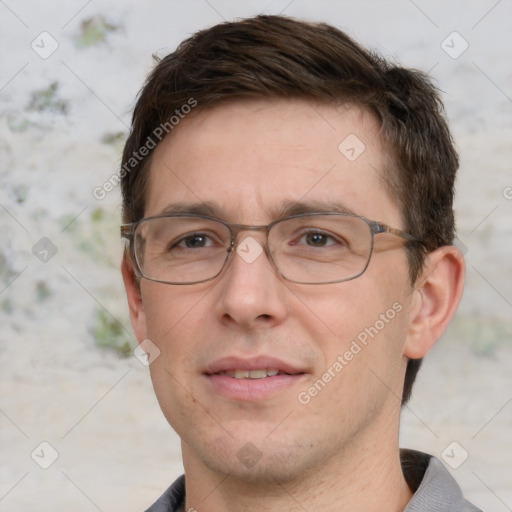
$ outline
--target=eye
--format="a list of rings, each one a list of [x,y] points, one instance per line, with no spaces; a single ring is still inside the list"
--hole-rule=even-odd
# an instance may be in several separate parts
[[[339,244],[340,242],[333,237],[324,232],[316,231],[311,231],[306,233],[300,238],[298,243],[302,243],[309,246],[314,247],[324,247]]]
[[[207,247],[211,247],[215,245],[214,241],[207,235],[203,233],[195,233],[183,237],[177,242],[171,245],[169,249],[173,249],[177,247],[181,248],[192,249],[198,249]]]

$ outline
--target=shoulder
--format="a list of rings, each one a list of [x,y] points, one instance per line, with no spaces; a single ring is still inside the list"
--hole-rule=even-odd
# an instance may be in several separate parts
[[[440,460],[430,455],[410,450],[401,450],[402,469],[408,484],[415,492],[404,512],[425,512],[433,510],[440,512],[483,512],[463,498],[461,489]]]
[[[182,475],[159,497],[157,501],[146,510],[146,512],[180,512],[184,503],[185,493],[185,476]]]

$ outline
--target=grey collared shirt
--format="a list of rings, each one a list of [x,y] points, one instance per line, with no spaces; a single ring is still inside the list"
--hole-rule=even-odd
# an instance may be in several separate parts
[[[403,512],[483,512],[463,498],[461,489],[442,463],[436,458],[427,454],[411,450],[401,450],[400,454],[403,472],[409,487],[415,491],[413,497]],[[181,475],[146,512],[185,512],[185,476]]]
[[[482,512],[481,510],[464,499],[461,489],[439,459],[420,452],[416,452],[411,450],[401,450],[401,456],[402,466],[404,474],[409,485],[413,489],[417,489],[403,512]],[[411,481],[410,474],[407,469],[407,464],[411,459],[421,461],[420,463],[426,464],[426,468],[419,482]],[[410,485],[415,483],[418,485]]]

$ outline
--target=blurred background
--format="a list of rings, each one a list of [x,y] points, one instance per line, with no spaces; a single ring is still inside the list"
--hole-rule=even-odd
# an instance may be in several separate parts
[[[508,0],[443,1],[393,0],[385,2],[318,0],[235,1],[231,0],[64,1],[2,0],[0,4],[0,489],[0,510],[140,511],[149,506],[182,471],[179,440],[163,418],[152,391],[148,370],[133,354],[136,343],[130,327],[119,270],[122,247],[119,239],[120,193],[116,186],[100,197],[93,191],[106,183],[118,169],[135,97],[152,65],[153,52],[163,56],[196,30],[227,20],[264,12],[329,22],[391,59],[431,73],[440,89],[462,162],[457,187],[458,244],[467,258],[467,286],[456,319],[423,364],[410,404],[403,413],[400,445],[426,451],[442,459],[462,487],[466,497],[484,510],[512,511],[512,376],[512,171],[512,2]]]

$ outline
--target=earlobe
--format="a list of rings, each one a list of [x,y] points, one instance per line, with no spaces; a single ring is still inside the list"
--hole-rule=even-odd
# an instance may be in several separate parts
[[[147,338],[147,333],[146,318],[139,285],[137,282],[133,267],[126,255],[123,258],[121,265],[121,270],[129,307],[131,323],[137,339],[139,343]]]
[[[465,264],[463,256],[455,246],[443,246],[427,256],[422,274],[415,285],[409,332],[404,349],[404,355],[409,358],[416,359],[424,357],[441,336],[452,318],[458,306],[463,290],[465,271]]]

